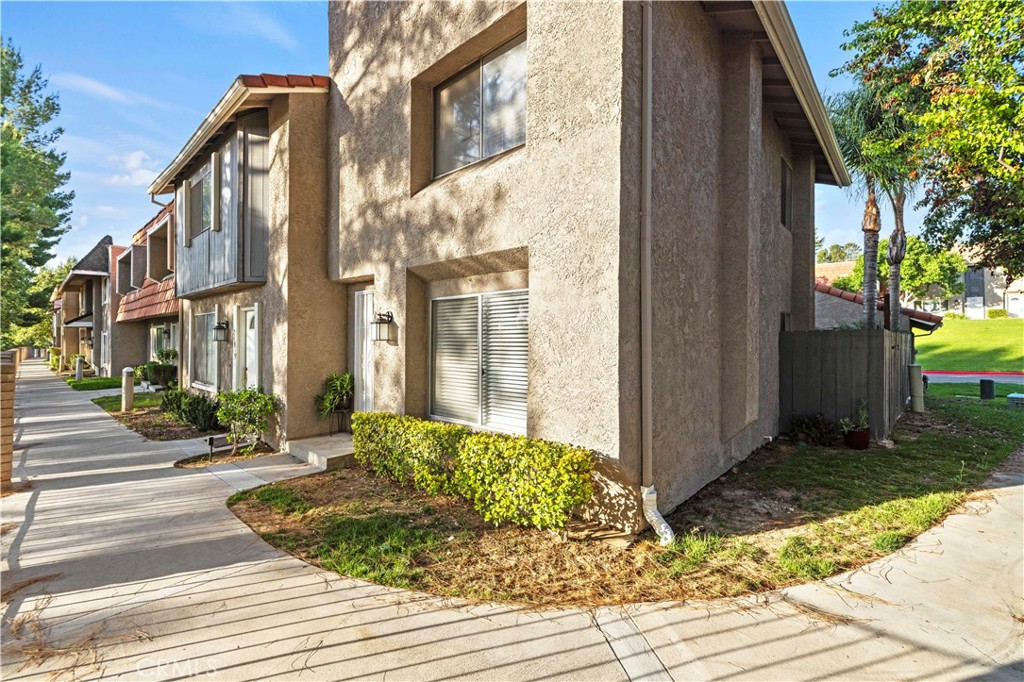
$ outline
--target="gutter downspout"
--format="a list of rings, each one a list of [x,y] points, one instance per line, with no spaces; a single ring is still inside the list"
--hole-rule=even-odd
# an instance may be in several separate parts
[[[166,208],[172,202],[169,202],[165,204],[158,201],[156,199],[154,194],[150,194],[150,202],[161,207],[162,208]]]
[[[653,463],[652,359],[653,355],[652,328],[653,307],[651,298],[652,280],[652,238],[651,215],[652,193],[653,53],[653,10],[651,0],[641,3],[642,19],[642,106],[641,116],[642,136],[641,175],[641,241],[640,258],[641,278],[640,282],[641,328],[640,332],[641,432],[641,490],[644,517],[658,535],[662,546],[670,544],[674,539],[674,532],[658,511],[656,490],[654,486]]]

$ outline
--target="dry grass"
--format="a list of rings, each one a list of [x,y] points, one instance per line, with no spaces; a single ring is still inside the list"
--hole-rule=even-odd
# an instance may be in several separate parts
[[[33,485],[31,481],[26,481],[22,482],[14,483],[6,485],[0,492],[0,499],[32,489]]]
[[[13,530],[18,527],[18,523],[8,522],[0,524],[0,537],[6,535]]]
[[[7,603],[17,593],[32,585],[50,580],[60,576],[58,572],[57,574],[49,574],[41,575],[12,583],[5,579],[3,588],[0,592],[0,602]]]
[[[327,570],[377,583],[472,599],[550,605],[594,605],[729,597],[801,583],[855,568],[894,551],[956,509],[970,491],[1024,439],[1024,422],[999,406],[933,401],[931,413],[909,416],[894,437],[895,447],[863,451],[779,445],[763,450],[712,483],[667,518],[678,534],[675,545],[662,549],[648,533],[627,547],[594,541],[573,541],[554,533],[514,527],[495,528],[486,524],[463,499],[430,495],[375,477],[359,468],[319,474],[236,494],[229,502],[236,514],[270,543]]]

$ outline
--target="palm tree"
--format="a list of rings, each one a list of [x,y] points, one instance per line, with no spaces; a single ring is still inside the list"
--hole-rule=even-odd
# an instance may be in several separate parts
[[[880,215],[877,199],[878,177],[873,158],[865,153],[862,142],[872,130],[879,126],[884,115],[874,95],[866,86],[862,85],[856,89],[828,97],[827,104],[830,116],[844,160],[855,180],[854,191],[859,195],[866,195],[862,229],[864,236],[864,257],[863,298],[866,326],[870,329],[876,328],[877,286],[877,260],[880,225]]]

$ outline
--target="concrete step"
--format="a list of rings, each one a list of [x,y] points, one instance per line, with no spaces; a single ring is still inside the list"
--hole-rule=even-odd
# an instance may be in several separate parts
[[[320,436],[296,440],[286,441],[285,450],[294,457],[324,471],[329,471],[352,466],[355,462],[351,434],[340,433],[328,436]]]

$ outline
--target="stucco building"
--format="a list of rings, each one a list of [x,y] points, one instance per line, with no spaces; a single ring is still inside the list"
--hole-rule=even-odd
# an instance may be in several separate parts
[[[828,119],[785,8],[781,3],[512,3],[330,3],[329,14],[331,97],[327,111],[328,275],[344,292],[343,314],[321,319],[346,346],[329,350],[356,374],[357,409],[388,410],[578,444],[600,452],[603,484],[595,517],[631,528],[640,524],[638,488],[655,485],[663,512],[679,504],[778,432],[779,330],[814,328],[814,184],[849,184]],[[385,327],[388,341],[371,341]]]
[[[279,395],[285,406],[265,440],[279,447],[287,440],[327,432],[329,425],[317,418],[314,399],[327,372],[341,370],[344,339],[340,334],[344,302],[342,287],[328,280],[325,131],[329,80],[324,76],[284,76],[265,74],[237,78],[168,167],[150,184],[150,195],[168,197],[174,204],[174,294],[180,300],[181,340],[179,363],[182,387],[210,394],[253,386]]]

